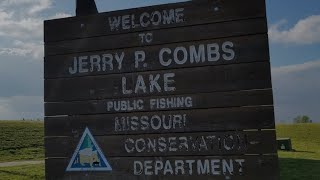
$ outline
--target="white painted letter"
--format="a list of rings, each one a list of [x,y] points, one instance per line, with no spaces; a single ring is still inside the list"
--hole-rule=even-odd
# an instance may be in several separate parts
[[[206,161],[205,159],[203,164],[201,160],[199,160],[197,161],[198,173],[200,175],[205,175],[210,173],[209,160],[206,159]]]
[[[123,16],[122,17],[122,28],[125,30],[130,29],[130,27],[131,27],[129,23],[130,23],[130,16],[129,15],[125,15]]]
[[[222,46],[222,50],[226,53],[230,55],[229,56],[225,54],[222,55],[224,59],[230,61],[228,60],[233,60],[235,57],[235,52],[232,48],[234,47],[234,44],[232,42],[228,41],[226,42],[224,42]],[[231,48],[228,48],[229,47]]]
[[[163,66],[168,66],[172,63],[172,59],[167,59],[169,60],[165,62],[163,58],[165,52],[169,54],[173,53],[172,52],[169,48],[162,48],[160,51],[159,56],[160,64]]]
[[[155,77],[152,75],[149,76],[150,86],[150,91],[151,93],[155,91],[155,87],[157,91],[160,92],[161,92],[161,88],[157,81],[159,80],[160,76],[160,74],[157,74]]]
[[[83,60],[87,60],[88,58],[88,56],[83,56],[79,57],[79,72],[81,73],[85,73],[89,72],[89,69],[87,68],[88,62],[83,62]]]
[[[199,48],[198,53],[195,46],[193,45],[194,46],[190,46],[190,62],[193,63],[195,62],[198,63],[201,61],[201,62],[205,62],[205,47],[203,44],[199,45]]]
[[[169,9],[169,12],[165,10],[163,10],[163,24],[171,24],[175,22],[175,12],[172,8],[170,11]]]
[[[221,171],[220,170],[219,171],[220,167],[221,160],[215,159],[217,160],[211,160],[211,167],[212,169],[211,170],[213,175],[221,175]]]
[[[144,94],[145,93],[148,92],[146,90],[146,86],[143,78],[142,75],[139,75],[137,78],[137,80],[135,90],[136,95],[139,91],[140,90],[142,90]]]
[[[127,89],[126,84],[127,84],[126,77],[122,77],[122,92],[125,96],[127,94],[132,94],[132,90],[127,90],[126,87]]]
[[[145,151],[146,147],[146,143],[144,139],[140,138],[141,139],[137,139],[135,143],[135,147],[137,152],[141,153],[141,152]],[[139,147],[139,142],[141,144]]]
[[[102,70],[105,71],[107,70],[107,66],[106,68],[107,64],[108,64],[110,68],[109,69],[111,72],[113,69],[113,56],[110,54],[103,54],[102,57],[103,64],[102,66]]]
[[[161,161],[156,161],[155,164],[155,175],[158,175],[160,170],[164,169],[163,168],[163,162]]]
[[[126,140],[125,143],[125,148],[127,153],[133,153],[134,151],[134,147],[133,143],[134,145],[134,140],[130,138]]]
[[[111,31],[118,30],[121,22],[121,16],[117,16],[119,17],[111,17],[113,18],[109,17],[108,20],[109,18],[109,23]]]
[[[74,57],[73,66],[73,70],[72,67],[69,67],[69,72],[72,76],[72,74],[76,74],[78,70],[77,66],[78,62],[77,57]]]
[[[177,47],[174,51],[174,60],[177,64],[181,65],[186,63],[188,59],[188,53],[185,47]],[[183,54],[183,56],[182,60],[180,60],[178,55],[179,53],[180,50]]]
[[[173,175],[174,172],[173,171],[171,164],[169,160],[167,160],[164,167],[164,175],[168,175],[167,174]]]
[[[158,26],[161,22],[162,21],[161,17],[162,17],[160,12],[158,11],[156,11],[152,13],[151,18],[152,23],[154,26]],[[158,20],[155,20],[156,19]]]
[[[134,161],[134,175],[142,175],[143,169],[143,163],[140,161]]]
[[[183,10],[184,12],[184,8],[177,8],[175,11],[176,19],[176,23],[179,23],[184,22],[184,18],[183,20],[184,15]]]
[[[192,175],[193,173],[193,163],[195,163],[195,160],[186,160],[187,165],[188,163],[189,169],[189,175]]]
[[[184,175],[185,173],[184,166],[184,162],[181,160],[175,160],[175,175],[178,175],[179,173],[179,171],[181,171],[181,175]]]
[[[218,44],[214,43],[213,44],[209,44],[207,45],[208,61],[210,62],[214,61],[218,61],[220,59],[219,46]]]
[[[234,170],[233,165],[233,161],[231,160],[229,160],[229,165],[227,161],[228,160],[223,159],[222,162],[223,170],[223,174],[227,174],[227,173],[231,175],[233,175]]]
[[[101,64],[101,59],[99,55],[92,55],[94,56],[90,56],[90,60],[91,66],[90,71],[93,72],[95,67],[96,67],[97,71],[99,72],[101,71],[101,67],[100,62]]]
[[[144,170],[145,174],[145,175],[149,176],[153,175],[153,172],[151,171],[152,169],[152,164],[151,166],[152,162],[153,161],[144,161],[145,171]]]
[[[175,77],[175,73],[168,73],[164,74],[164,91],[167,92],[171,91],[175,91],[177,89],[174,87],[170,87],[168,86],[172,84],[176,82],[175,81],[174,79],[170,79],[168,78],[173,78]]]
[[[145,13],[141,14],[140,19],[140,23],[142,27],[148,27],[150,24],[150,20],[147,20],[145,23],[144,19],[145,17],[150,18],[150,16],[147,12],[143,12]]]
[[[139,68],[139,62],[144,62],[145,60],[145,58],[146,56],[144,51],[136,51],[135,54],[135,68]]]
[[[125,55],[123,51],[119,57],[119,54],[117,53],[115,54],[115,58],[118,63],[118,69],[121,70],[122,68],[122,63]]]
[[[239,173],[242,174],[243,174],[243,168],[245,161],[244,159],[236,159],[235,162],[237,162],[239,165]]]

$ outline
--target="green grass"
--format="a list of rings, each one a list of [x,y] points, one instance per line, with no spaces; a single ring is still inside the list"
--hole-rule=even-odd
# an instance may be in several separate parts
[[[24,160],[43,159],[44,157],[44,126],[43,122],[31,121],[0,121],[0,162],[4,162]]]
[[[3,180],[42,180],[45,178],[45,174],[44,173],[45,169],[44,164],[39,164],[41,165],[28,165],[24,166],[6,167],[0,167],[0,179]]]
[[[280,164],[281,176],[281,180],[320,180],[320,124],[296,124],[292,125],[277,125],[277,134],[278,138],[290,137],[292,140],[292,144],[295,151],[289,152],[279,151]]]
[[[277,125],[277,134],[278,138],[290,137],[292,140],[292,144],[295,151],[289,152],[279,151],[281,176],[281,180],[320,180],[320,124],[297,124],[293,125]],[[0,162],[35,159],[41,159],[44,157],[43,136],[43,122],[17,121],[0,121]],[[0,168],[0,179],[20,180],[29,179],[44,179],[44,165],[30,165],[26,166],[23,166]]]

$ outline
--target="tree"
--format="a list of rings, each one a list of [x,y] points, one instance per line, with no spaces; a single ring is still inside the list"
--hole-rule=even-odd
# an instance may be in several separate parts
[[[312,123],[312,121],[308,116],[304,115],[303,116],[299,116],[295,117],[293,121],[295,122],[293,123]]]

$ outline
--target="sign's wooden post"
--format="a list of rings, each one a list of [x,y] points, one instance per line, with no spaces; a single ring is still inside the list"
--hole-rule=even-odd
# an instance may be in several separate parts
[[[103,13],[93,15],[45,21],[45,116],[46,179],[59,179],[164,180],[182,179],[187,180],[227,179],[242,180],[278,180],[278,162],[270,65],[265,4],[264,0],[211,0],[206,1],[193,1]]]
[[[76,16],[85,16],[95,14],[99,13],[98,12],[95,2],[95,0],[76,0]]]

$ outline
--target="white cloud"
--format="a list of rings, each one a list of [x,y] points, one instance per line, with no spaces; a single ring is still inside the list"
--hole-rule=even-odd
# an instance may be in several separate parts
[[[29,40],[31,39],[42,40],[43,36],[43,21],[46,19],[51,19],[67,17],[71,16],[70,14],[62,13],[57,13],[53,15],[48,17],[34,16],[28,16],[25,14],[22,16],[18,16],[16,15],[16,11],[12,9],[11,11],[5,11],[0,9],[0,36],[8,38],[8,37],[12,38],[21,39],[25,40],[25,39]]]
[[[52,4],[51,0],[37,0],[37,3],[33,5],[29,11],[29,14],[32,14],[40,12],[46,9],[50,8],[51,4]]]
[[[16,38],[25,40],[36,39],[41,39],[42,34],[43,30],[43,21],[41,18],[37,17],[27,18],[23,17],[21,18],[14,16],[14,12],[8,12],[2,11],[2,13],[0,9],[0,36],[8,38],[10,37],[12,38]]]
[[[16,48],[0,48],[0,55],[6,55],[21,56],[25,56],[31,52],[32,51],[24,49]]]
[[[295,65],[291,65],[285,66],[274,68],[272,69],[273,73],[274,76],[278,76],[289,75],[295,73],[303,72],[308,71],[315,69],[320,69],[320,60],[316,61],[312,61],[301,64]]]
[[[274,92],[275,106],[276,117],[278,121],[283,121],[292,122],[293,117],[300,115],[308,115],[315,121],[320,122],[320,113],[319,109],[320,105],[320,60],[300,64],[292,65],[274,68],[272,69],[273,83],[273,88]]]
[[[51,7],[52,0],[7,0],[0,2],[0,55],[5,55],[30,57],[37,60],[42,60],[44,52],[43,51],[43,20],[48,19],[59,18],[71,16],[70,14],[62,13],[63,12],[57,13],[46,17],[36,14],[40,12]],[[1,39],[8,39],[7,43],[1,43]]]
[[[9,13],[5,12],[0,10],[0,22],[3,21],[4,21],[11,18],[13,16],[13,12]]]
[[[49,19],[55,19],[69,17],[71,16],[71,14],[63,13],[58,13],[48,18]]]
[[[303,45],[310,44],[320,43],[320,15],[314,15],[298,21],[292,28],[285,30],[282,29],[283,25],[284,25],[288,22],[285,20],[283,20],[273,25],[269,28],[269,34],[271,42],[278,43],[288,44],[290,43],[299,44]]]
[[[43,51],[43,43],[24,42],[16,40],[13,44],[14,47],[12,48],[0,48],[0,55],[5,55],[24,56],[30,56],[34,58],[32,59],[42,60],[43,56],[44,56]]]
[[[0,7],[11,7],[22,6],[26,9],[28,14],[34,14],[42,11],[47,9],[51,7],[52,3],[52,0],[4,0],[1,4],[0,2]]]

